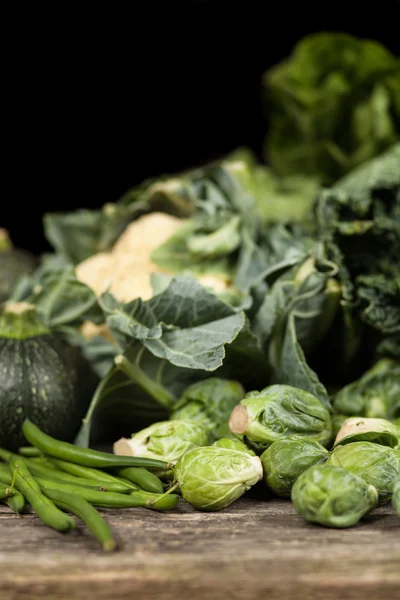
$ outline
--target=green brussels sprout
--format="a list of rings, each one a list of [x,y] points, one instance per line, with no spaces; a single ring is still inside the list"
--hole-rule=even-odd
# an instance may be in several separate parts
[[[122,438],[115,443],[113,449],[115,454],[124,455],[129,455],[159,459],[170,463],[174,463],[183,455],[187,452],[200,446],[208,445],[209,441],[209,437],[208,430],[200,423],[194,422],[187,420],[175,420],[173,421],[164,421],[156,423],[132,435],[130,439],[126,438]]]
[[[372,418],[383,418],[392,420],[400,417],[400,362],[387,358],[379,360],[379,361],[359,379],[341,389],[336,395],[333,401],[333,407],[335,411],[351,416],[357,415]]]
[[[201,422],[210,432],[211,436],[215,439],[221,437],[229,431],[228,423],[229,417],[233,409],[245,395],[244,389],[240,383],[234,380],[228,380],[214,377],[205,380],[197,382],[187,388],[175,406],[174,411],[170,414],[170,419],[187,419]]]
[[[395,481],[393,486],[392,499],[392,503],[395,510],[399,517],[400,515],[400,475]]]
[[[330,453],[323,446],[314,440],[311,440],[298,435],[295,435],[290,437],[279,439],[269,446],[260,457],[264,472],[264,480],[268,487],[277,495],[283,497],[290,497],[292,487],[297,478],[306,470],[313,465],[326,460]]]
[[[298,434],[309,439],[313,439],[326,446],[331,442],[332,428],[330,414],[320,400],[307,391],[287,385],[271,385],[258,392],[249,392],[245,397],[233,410],[229,421],[230,431],[235,434],[244,435],[244,440],[257,451],[261,452],[278,439]]]
[[[384,503],[390,500],[394,480],[400,475],[400,453],[392,448],[369,442],[355,442],[350,444],[337,446],[330,455],[327,461],[327,464],[343,468],[361,478],[367,483],[374,486],[378,490],[380,503]]]
[[[373,485],[369,485],[361,478],[342,468],[326,464],[319,464],[311,467],[301,474],[293,485],[291,497],[295,510],[308,521],[331,527],[343,528],[353,526],[365,515],[378,505],[378,493]]]
[[[348,417],[347,415],[339,414],[333,414],[332,416],[331,414],[332,428],[332,437],[333,441],[334,441],[344,422]]]
[[[246,452],[252,456],[255,456],[255,452],[248,447],[244,442],[237,438],[229,437],[224,437],[217,440],[211,446],[216,447],[229,449]]]
[[[334,446],[361,441],[367,441],[393,448],[398,445],[398,431],[396,425],[385,419],[356,417],[350,417],[344,421],[335,439]]]
[[[196,508],[205,511],[216,511],[225,508],[245,493],[252,486],[262,479],[262,465],[258,456],[252,456],[245,452],[210,446],[195,449],[182,456],[175,468],[175,478],[180,488],[183,498]]]

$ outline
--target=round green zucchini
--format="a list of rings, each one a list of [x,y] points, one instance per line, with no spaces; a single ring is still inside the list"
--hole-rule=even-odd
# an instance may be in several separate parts
[[[63,441],[72,441],[78,431],[97,383],[97,378],[78,349],[64,342],[59,335],[51,332],[40,323],[34,306],[24,302],[16,303],[7,302],[2,308],[0,315],[0,446],[13,451],[26,442],[20,428],[24,420],[28,418],[50,435]]]

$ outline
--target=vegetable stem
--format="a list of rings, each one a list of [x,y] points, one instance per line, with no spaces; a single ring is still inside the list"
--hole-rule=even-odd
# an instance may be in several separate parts
[[[163,406],[169,410],[172,408],[175,401],[175,398],[163,388],[154,381],[149,378],[138,366],[128,360],[124,355],[120,354],[114,358],[114,362],[125,374],[131,378],[141,387],[159,402]]]

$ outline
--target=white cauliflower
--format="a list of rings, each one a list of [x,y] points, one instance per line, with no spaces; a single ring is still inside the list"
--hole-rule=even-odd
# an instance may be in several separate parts
[[[115,244],[110,252],[99,253],[85,260],[76,267],[76,272],[78,279],[93,289],[95,293],[99,296],[108,289],[120,302],[127,302],[137,297],[147,300],[152,297],[151,273],[163,271],[149,258],[153,251],[167,240],[184,224],[184,220],[162,213],[155,212],[142,217],[130,224]]]
[[[108,289],[120,302],[128,302],[137,297],[147,300],[152,297],[151,274],[157,272],[171,274],[158,266],[150,258],[153,251],[168,240],[186,221],[164,213],[156,212],[143,216],[129,225],[117,241],[111,251],[99,253],[85,260],[76,267],[76,272],[78,279],[93,289],[98,297]],[[211,275],[202,275],[197,277],[201,284],[219,293],[231,289],[229,281],[221,276]]]
[[[154,212],[143,216],[131,223],[123,233],[109,252],[101,252],[90,257],[75,267],[77,278],[92,289],[98,297],[107,290],[119,301],[125,303],[138,297],[148,301],[153,295],[151,276],[154,273],[172,274],[159,267],[150,259],[153,251],[168,240],[187,221],[164,213]],[[229,281],[222,276],[210,275],[202,275],[197,277],[201,284],[218,293],[231,289]],[[106,326],[97,327],[93,323],[85,322],[81,329],[81,333],[89,339],[96,335],[101,335],[112,340],[111,334]]]

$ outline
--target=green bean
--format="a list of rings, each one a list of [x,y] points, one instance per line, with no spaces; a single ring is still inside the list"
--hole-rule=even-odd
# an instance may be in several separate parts
[[[87,488],[61,483],[56,485],[59,491],[77,494],[93,505],[106,508],[121,508],[140,507],[153,508],[157,510],[165,510],[176,505],[179,500],[179,496],[170,495],[168,500],[160,506],[156,506],[156,501],[165,494],[160,495],[139,491],[135,491],[127,495],[113,492],[100,492]],[[35,478],[40,488],[51,488],[52,482],[41,478]]]
[[[174,477],[174,469],[172,468],[168,468],[164,469],[156,470],[152,471],[154,475],[158,477],[160,480],[165,481],[172,481]]]
[[[13,491],[10,486],[5,484],[1,482],[0,485],[0,499],[5,499],[13,495]]]
[[[121,456],[110,453],[90,449],[82,448],[66,442],[60,441],[46,434],[42,431],[27,418],[22,425],[22,431],[26,439],[33,445],[49,456],[86,466],[100,468],[130,466],[152,468],[162,468],[166,466],[166,462],[148,458],[128,456]]]
[[[56,459],[52,459],[52,463],[58,468],[65,472],[75,476],[98,482],[100,484],[107,482],[115,488],[108,491],[114,491],[120,493],[128,493],[138,487],[127,480],[125,481],[109,473],[91,467],[87,467],[66,461]]]
[[[99,491],[112,491],[122,493],[128,493],[134,489],[133,486],[130,487],[123,483],[118,481],[114,482],[102,481],[96,481],[93,479],[86,479],[72,475],[64,471],[57,469],[48,467],[36,462],[26,459],[28,466],[34,477],[40,477],[54,481],[68,483],[72,483],[76,485],[93,488]]]
[[[13,495],[8,498],[3,500],[3,502],[9,506],[16,514],[20,514],[23,510],[25,506],[25,499],[23,495],[16,489],[15,488]]]
[[[117,545],[113,537],[111,530],[103,518],[97,510],[83,498],[77,495],[64,492],[57,489],[43,488],[43,493],[55,503],[59,508],[71,512],[80,518],[102,545],[103,550],[108,551],[112,551],[116,549]]]
[[[40,457],[42,456],[42,452],[37,448],[33,446],[24,446],[19,448],[18,453],[23,456],[26,457],[33,458]]]
[[[0,448],[0,458],[2,458],[7,464],[10,459],[14,454],[11,452],[3,448]]]
[[[23,495],[15,488],[13,495],[6,498],[2,501],[9,506],[15,513],[19,514],[24,509],[25,503],[25,499]],[[9,468],[7,464],[0,464],[0,482],[8,486],[12,486],[13,477]]]
[[[41,519],[43,523],[59,531],[67,531],[75,527],[75,520],[64,513],[55,506],[50,499],[43,495],[38,484],[32,476],[22,458],[18,457],[12,456],[9,464],[12,471],[16,473],[15,482],[15,486],[26,498],[39,518]]]
[[[0,463],[0,482],[7,484],[7,485],[11,485],[12,481],[12,472],[7,464],[2,463],[1,465]]]
[[[162,494],[154,494],[147,492],[143,492],[141,493],[147,497],[146,507],[150,509],[162,511],[171,509],[176,507],[179,501],[180,497],[179,495],[171,493],[173,490],[166,492]]]
[[[163,485],[159,478],[149,471],[143,468],[137,467],[122,467],[114,470],[117,475],[130,481],[136,484],[144,490],[155,493],[163,493],[164,490]]]

